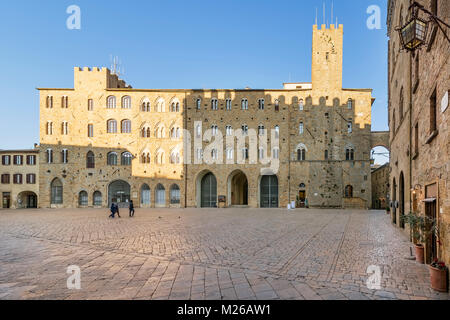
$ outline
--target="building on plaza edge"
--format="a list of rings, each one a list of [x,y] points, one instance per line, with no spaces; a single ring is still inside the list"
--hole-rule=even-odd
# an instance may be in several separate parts
[[[342,89],[343,25],[317,28],[314,24],[312,51],[312,83],[285,83],[282,89],[182,89],[178,90],[134,89],[105,68],[74,68],[74,89],[40,88],[40,122],[39,207],[107,207],[114,200],[125,206],[130,199],[139,207],[222,207],[237,206],[260,207],[286,207],[289,202],[296,201],[299,206],[369,208],[372,204],[370,150],[379,144],[388,147],[387,136],[384,132],[371,133],[371,108],[374,101],[371,89]],[[208,141],[219,141],[217,136],[223,136],[223,144],[212,148]],[[239,144],[234,138],[235,133],[243,134],[244,138]]]

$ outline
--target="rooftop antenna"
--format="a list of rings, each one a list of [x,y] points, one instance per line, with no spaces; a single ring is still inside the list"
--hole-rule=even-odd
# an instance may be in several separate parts
[[[323,24],[327,23],[325,22],[326,20],[326,6],[324,1],[323,6]]]
[[[111,74],[117,75],[119,78],[121,74],[120,69],[120,64],[119,57],[115,56],[113,58],[111,54]]]
[[[315,23],[317,26],[318,22],[318,9],[316,6],[316,12]]]

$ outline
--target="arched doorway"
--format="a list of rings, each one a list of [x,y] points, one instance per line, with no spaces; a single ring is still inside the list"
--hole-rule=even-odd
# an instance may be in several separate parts
[[[18,204],[18,208],[26,208],[24,209],[33,208],[37,208],[38,200],[38,199],[37,195],[33,192],[29,191],[24,191],[26,192],[21,192],[18,196],[18,201],[17,199]]]
[[[204,175],[202,179],[201,180],[201,184],[200,188],[201,200],[200,198],[202,208],[213,208],[217,207],[217,181],[215,176],[211,172],[205,175]]]
[[[405,223],[403,219],[403,217],[405,214],[405,199],[404,180],[404,176],[403,172],[401,172],[399,182],[399,208],[400,222],[399,220],[400,227],[404,229],[405,227]]]
[[[166,205],[166,192],[165,188],[162,184],[158,184],[156,188],[156,201],[155,203],[156,207],[165,207]]]
[[[394,177],[393,184],[392,201],[393,204],[392,209],[393,216],[392,219],[393,224],[396,224],[397,222],[397,212],[396,214],[397,208],[396,204],[397,200],[397,186],[395,178]]]
[[[228,182],[228,196],[229,200],[228,201],[229,205],[236,206],[244,206],[248,205],[248,181],[246,175],[242,171],[238,170],[229,175]]]
[[[299,192],[297,198],[298,205],[301,209],[302,208],[306,207],[306,185],[303,183],[302,182],[299,186]]]
[[[63,185],[60,179],[56,178],[52,181],[51,186],[51,204],[54,205],[59,205],[63,204]]]
[[[121,208],[125,208],[127,207],[130,200],[131,189],[130,185],[126,182],[122,180],[118,180],[113,182],[109,185],[108,192],[108,200],[109,206],[110,206],[112,202],[116,202]]]
[[[266,175],[261,178],[260,185],[260,208],[278,208],[279,204],[278,195],[279,195],[278,188],[278,179],[276,175]]]
[[[147,184],[143,184],[141,188],[141,206],[144,207],[149,207],[151,203],[151,190],[150,188]]]
[[[88,205],[88,193],[86,191],[82,191],[79,193],[78,202],[79,207],[87,207]]]
[[[96,207],[101,207],[102,205],[102,193],[99,191],[95,191],[93,195],[93,205]]]

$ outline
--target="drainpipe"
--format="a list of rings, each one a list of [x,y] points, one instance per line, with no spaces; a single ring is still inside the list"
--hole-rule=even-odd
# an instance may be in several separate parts
[[[188,168],[187,161],[184,161],[184,186],[185,184],[184,193],[184,203],[185,201],[184,207],[187,208],[187,188]],[[186,132],[187,130],[187,109],[188,111],[187,102],[187,94],[185,90],[185,94],[183,110],[184,128]],[[184,149],[183,157],[185,160],[186,156],[185,152],[186,152],[184,143],[186,138],[184,134],[183,135],[183,151]],[[195,194],[195,190],[194,188],[194,192]]]

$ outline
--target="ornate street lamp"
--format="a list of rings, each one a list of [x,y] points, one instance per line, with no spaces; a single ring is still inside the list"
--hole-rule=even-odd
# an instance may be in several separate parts
[[[450,39],[443,28],[441,24],[445,25],[449,29],[450,25],[449,25],[423,7],[420,3],[414,2],[409,9],[413,18],[404,25],[397,29],[399,31],[402,47],[406,50],[414,52],[417,49],[424,45],[426,41],[429,22],[433,21],[435,22],[444,34],[448,41],[450,42]],[[429,16],[429,21],[427,21],[419,17],[419,11],[423,12]]]

